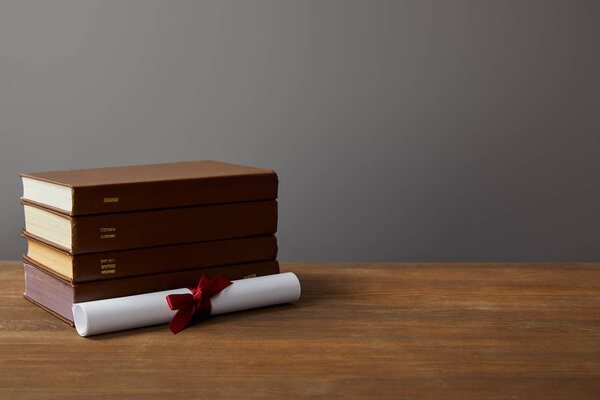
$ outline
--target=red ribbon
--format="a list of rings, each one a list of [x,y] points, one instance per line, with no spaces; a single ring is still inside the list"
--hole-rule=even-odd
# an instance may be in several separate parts
[[[222,277],[217,277],[213,279],[202,276],[197,288],[190,288],[192,294],[174,294],[166,296],[169,307],[173,310],[178,310],[169,325],[171,331],[175,334],[184,329],[190,322],[193,316],[202,317],[209,317],[211,310],[211,304],[210,299],[232,284],[232,282]]]

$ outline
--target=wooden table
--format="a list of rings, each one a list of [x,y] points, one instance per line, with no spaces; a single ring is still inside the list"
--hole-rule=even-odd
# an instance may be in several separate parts
[[[215,317],[173,336],[165,325],[81,339],[72,328],[22,298],[23,280],[20,262],[0,262],[0,398],[120,398],[229,398],[329,398],[560,399],[600,399],[600,264],[426,264],[402,263],[324,264],[282,263],[282,270],[296,272],[304,289],[299,303]]]

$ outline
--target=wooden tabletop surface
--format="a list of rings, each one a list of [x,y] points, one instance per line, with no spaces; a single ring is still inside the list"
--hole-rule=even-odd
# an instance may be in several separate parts
[[[282,263],[282,270],[296,272],[304,290],[299,303],[215,317],[175,335],[164,325],[86,338],[79,337],[75,330],[24,299],[22,268],[18,261],[0,262],[0,398],[188,398],[192,399],[265,398],[288,399],[292,398],[545,399],[600,399],[600,264],[498,264],[388,263],[330,264]]]

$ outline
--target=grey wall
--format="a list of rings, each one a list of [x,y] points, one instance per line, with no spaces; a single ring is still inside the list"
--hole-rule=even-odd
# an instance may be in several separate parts
[[[597,2],[571,1],[292,1],[45,1],[14,0],[0,2],[0,259],[17,259],[25,248],[18,232],[23,225],[18,172],[202,159],[215,159],[276,169],[280,177],[280,258],[287,261],[544,260],[598,260],[600,256],[599,69],[600,10]]]

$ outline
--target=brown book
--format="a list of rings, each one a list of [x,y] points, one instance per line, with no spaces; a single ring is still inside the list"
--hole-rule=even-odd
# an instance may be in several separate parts
[[[275,199],[277,196],[278,179],[275,171],[213,161],[191,161],[183,162],[130,166],[29,173],[21,174],[23,182],[23,198],[70,215],[81,215],[188,206],[253,201]]]
[[[24,231],[21,235],[28,240],[28,249],[26,259],[30,259],[37,264],[45,267],[60,276],[77,283],[142,275],[211,267],[223,265],[275,260],[277,253],[277,242],[274,235],[268,235],[183,244],[95,253],[73,255],[64,250],[56,248],[49,243]]]
[[[276,233],[277,225],[277,202],[273,200],[203,206],[186,207],[144,211],[78,216],[69,216],[23,199],[26,231],[51,243],[56,247],[72,254],[77,254],[185,243],[270,234]]]
[[[24,296],[38,305],[71,324],[73,320],[72,307],[74,303],[146,293],[186,287],[196,287],[202,275],[212,278],[222,276],[230,280],[241,279],[247,277],[261,276],[279,273],[279,266],[277,261],[272,261],[231,265],[183,271],[81,283],[77,284],[61,278],[28,259],[24,262],[25,284],[26,288]]]

